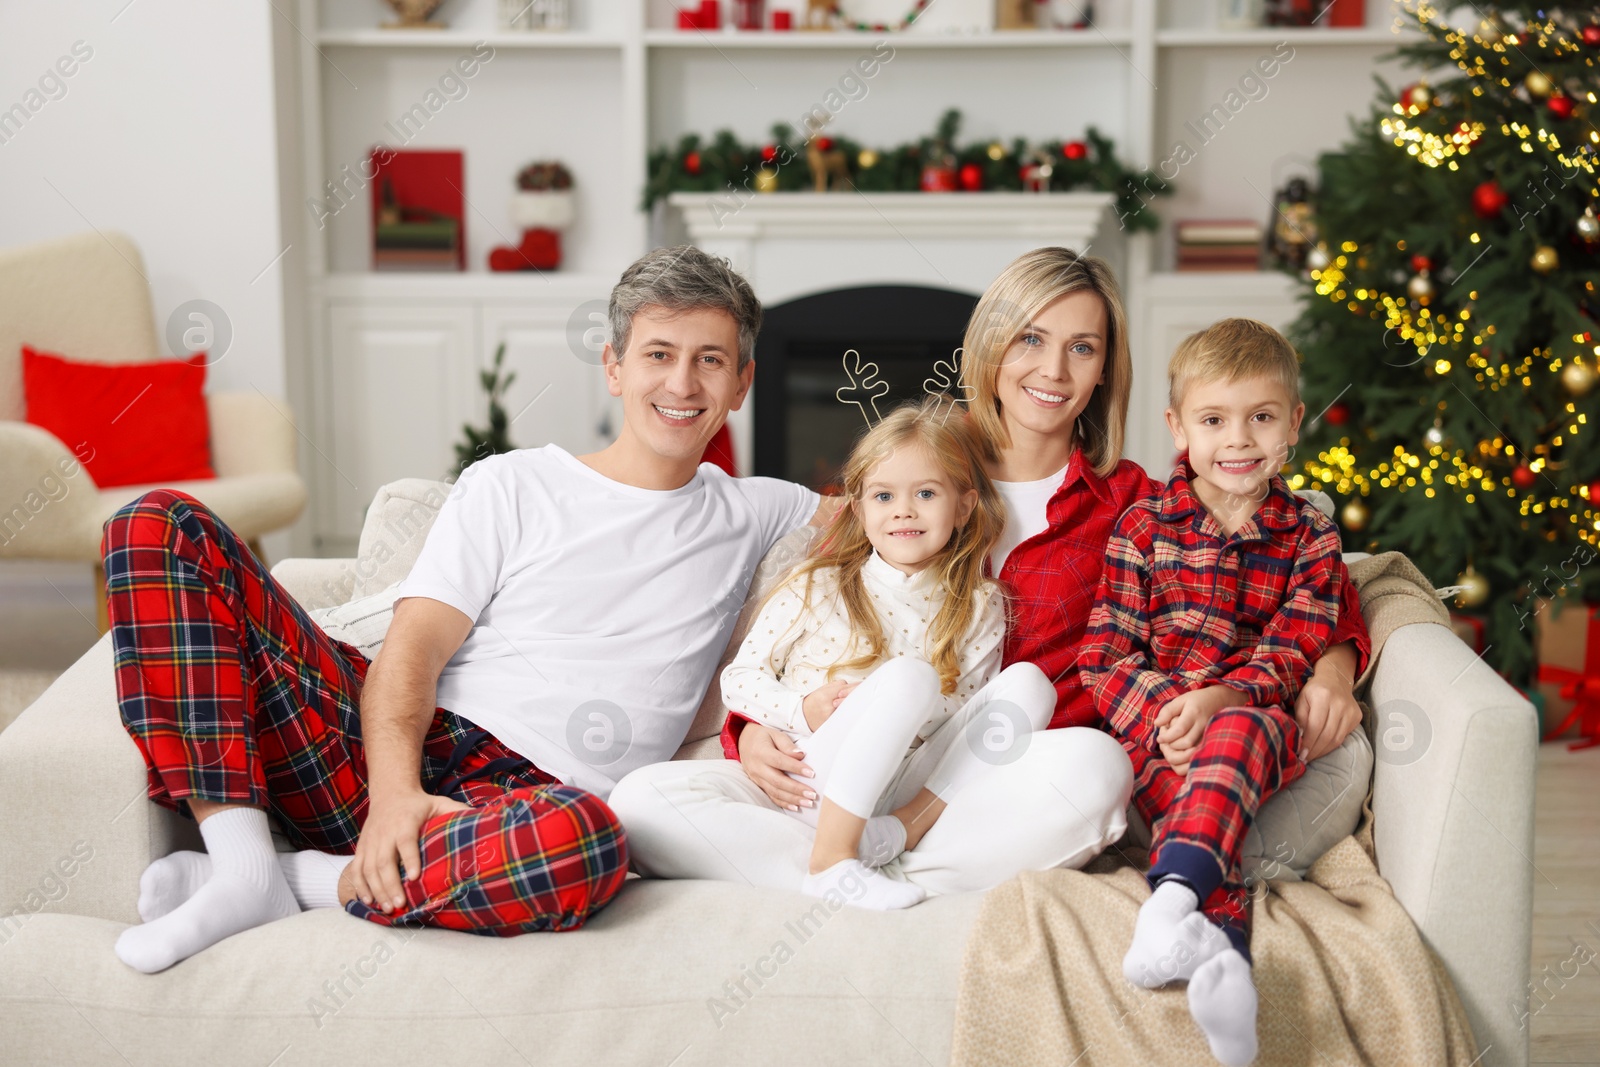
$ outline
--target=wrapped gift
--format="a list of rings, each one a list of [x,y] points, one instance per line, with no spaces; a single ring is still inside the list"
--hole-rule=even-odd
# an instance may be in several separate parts
[[[1574,732],[1579,739],[1568,747],[1574,749],[1600,746],[1600,606],[1586,604],[1571,596],[1538,601],[1535,647],[1537,687],[1546,700],[1543,719],[1546,741]]]
[[[1485,643],[1485,621],[1481,617],[1451,612],[1450,617],[1450,626],[1453,632],[1476,653],[1481,655],[1484,651]]]

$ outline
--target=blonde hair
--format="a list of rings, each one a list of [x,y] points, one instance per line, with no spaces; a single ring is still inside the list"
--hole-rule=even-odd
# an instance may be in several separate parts
[[[976,392],[970,408],[973,422],[995,451],[1011,446],[996,390],[999,372],[1009,347],[1017,343],[1035,316],[1060,297],[1079,291],[1094,292],[1105,307],[1108,328],[1103,383],[1097,386],[1084,411],[1077,418],[1074,433],[1085,458],[1100,477],[1110,475],[1122,457],[1132,379],[1132,367],[1126,314],[1116,279],[1105,261],[1061,247],[1042,247],[1023,254],[1007,266],[983,294],[973,312],[964,337],[962,369],[965,380]]]
[[[1179,413],[1185,392],[1190,384],[1222,381],[1229,382],[1255,377],[1274,377],[1288,390],[1291,410],[1299,405],[1299,361],[1295,349],[1281,333],[1267,324],[1249,318],[1227,318],[1191,335],[1179,344],[1168,365],[1169,405]]]
[[[837,661],[827,669],[830,682],[841,671],[869,670],[887,658],[887,640],[862,578],[862,569],[874,551],[857,510],[871,472],[894,451],[912,444],[924,447],[951,482],[957,497],[975,489],[979,497],[969,517],[927,566],[933,568],[945,597],[929,627],[926,651],[941,680],[943,694],[953,693],[959,680],[961,643],[974,621],[977,594],[1002,595],[999,585],[982,576],[985,559],[1000,535],[1005,521],[1005,506],[984,468],[993,458],[991,449],[948,397],[934,396],[901,405],[865,433],[854,447],[840,474],[847,506],[841,507],[810,554],[767,598],[804,575],[803,602],[811,602],[813,574],[826,568],[836,568],[839,589],[854,638],[850,649],[864,636],[868,649],[853,659]]]

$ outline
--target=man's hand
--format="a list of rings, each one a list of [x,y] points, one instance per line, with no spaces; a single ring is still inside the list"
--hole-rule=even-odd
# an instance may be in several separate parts
[[[1353,692],[1355,652],[1348,641],[1328,649],[1315,665],[1313,674],[1297,697],[1293,715],[1300,728],[1300,760],[1308,763],[1325,755],[1341,745],[1345,739],[1362,721],[1362,712]]]
[[[801,806],[812,807],[815,802],[817,793],[789,776],[813,777],[815,773],[803,761],[803,754],[785,734],[754,722],[747,722],[740,733],[738,741],[741,765],[747,776],[779,807],[796,812]]]
[[[360,833],[354,859],[349,865],[350,883],[361,902],[386,912],[403,908],[406,903],[398,867],[403,862],[407,881],[415,880],[421,872],[420,835],[423,824],[433,816],[471,809],[467,805],[447,797],[433,795],[420,791],[382,799],[371,797],[367,817]]]
[[[802,710],[808,726],[813,734],[830,717],[850,692],[854,690],[859,683],[849,683],[841,681],[836,681],[827,684],[809,694],[804,698]]]

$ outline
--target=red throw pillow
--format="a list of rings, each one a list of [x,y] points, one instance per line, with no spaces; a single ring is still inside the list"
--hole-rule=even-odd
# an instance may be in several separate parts
[[[22,345],[26,421],[51,432],[79,457],[98,487],[208,479],[216,477],[210,461],[208,416],[204,393],[206,353],[149,363],[88,363],[40,352]]]

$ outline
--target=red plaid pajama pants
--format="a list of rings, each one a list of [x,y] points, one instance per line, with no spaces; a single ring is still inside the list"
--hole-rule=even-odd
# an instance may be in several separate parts
[[[150,799],[188,816],[186,798],[263,806],[297,846],[340,854],[353,854],[368,808],[367,773],[360,731],[359,694],[369,665],[356,647],[329,638],[214,513],[184,492],[155,489],[120,509],[106,524],[102,542],[120,715],[148,765]],[[424,924],[502,936],[538,930],[575,928],[610,901],[625,880],[628,863],[625,835],[612,809],[591,793],[565,785],[449,711],[437,708],[423,745],[421,780],[425,790],[470,804],[472,810],[433,817],[420,830],[421,877],[403,883],[407,906],[388,915],[352,900],[346,910],[381,925]]]
[[[1299,725],[1278,707],[1234,707],[1221,710],[1208,723],[1186,776],[1178,774],[1165,758],[1122,739],[1136,772],[1132,802],[1151,829],[1152,844],[1148,877],[1152,887],[1164,876],[1174,875],[1189,883],[1200,897],[1204,913],[1228,935],[1232,944],[1248,959],[1250,891],[1242,879],[1241,843],[1263,801],[1303,774],[1306,765],[1297,757]]]

